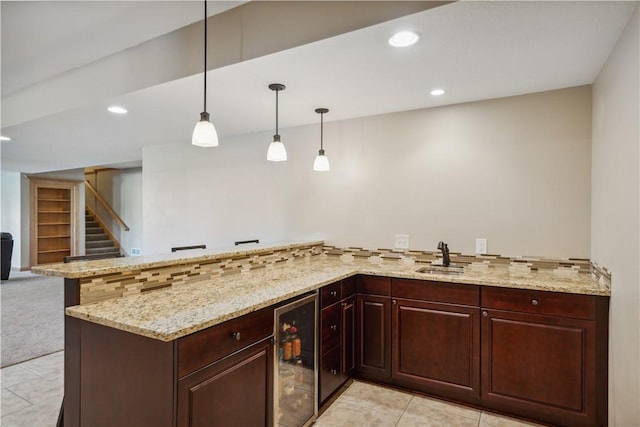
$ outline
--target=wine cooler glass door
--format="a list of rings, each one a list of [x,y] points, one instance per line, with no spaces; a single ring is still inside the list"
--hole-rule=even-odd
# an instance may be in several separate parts
[[[312,294],[275,310],[275,331],[274,335],[275,343],[275,382],[274,407],[275,426],[290,427],[297,427],[310,424],[317,417],[317,385],[316,324],[317,294]]]

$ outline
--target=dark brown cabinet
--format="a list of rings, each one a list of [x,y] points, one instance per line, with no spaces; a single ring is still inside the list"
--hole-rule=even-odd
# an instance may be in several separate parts
[[[76,346],[65,346],[65,356],[76,362],[65,367],[67,378],[78,378],[73,388],[70,380],[65,389],[64,426],[174,427],[223,425],[228,426],[273,426],[274,349],[271,341],[274,320],[273,307],[268,307],[169,342],[164,342],[67,316],[67,333],[77,334]]]
[[[352,376],[404,388],[558,426],[598,426],[607,424],[608,384],[608,296],[597,296],[369,276],[357,276],[327,285],[320,290],[320,322],[316,330],[319,353],[319,405],[326,401]],[[65,426],[135,426],[273,425],[274,351],[272,341],[275,307],[268,307],[170,342],[163,342],[67,316],[66,338],[77,345],[66,345]]]
[[[356,315],[356,362],[355,371],[357,375],[363,378],[386,382],[390,382],[391,376],[391,279],[378,277],[361,276],[357,282]]]
[[[607,425],[607,393],[608,297],[469,285],[423,280],[397,279],[363,276],[358,281],[356,329],[356,376],[366,379],[394,385],[560,426],[586,426]]]
[[[417,390],[453,398],[473,403],[478,403],[480,392],[480,341],[479,290],[476,286],[414,280],[392,279],[392,378],[394,383]]]
[[[546,292],[490,288],[484,288],[483,293],[482,326],[482,401],[485,406],[558,425],[570,426],[605,425],[606,384],[602,376],[606,379],[606,373],[602,372],[606,348],[606,336],[598,336],[597,318],[600,311],[606,309],[597,297],[582,295],[571,295]]]
[[[272,390],[273,354],[271,342],[267,339],[219,361],[213,363],[179,380],[177,387],[177,427],[204,427],[216,425],[235,426],[271,426],[273,417],[272,408]]]
[[[354,349],[354,328],[355,316],[354,312],[355,290],[355,277],[351,277],[321,288],[320,293],[320,352],[319,383],[319,403],[325,402],[350,376],[353,369]]]

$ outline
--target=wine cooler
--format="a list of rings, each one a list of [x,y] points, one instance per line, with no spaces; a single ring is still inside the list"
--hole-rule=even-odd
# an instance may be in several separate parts
[[[274,335],[275,362],[274,389],[274,425],[284,427],[296,427],[310,425],[317,416],[317,348],[316,324],[317,302],[317,292],[299,299],[275,310]]]

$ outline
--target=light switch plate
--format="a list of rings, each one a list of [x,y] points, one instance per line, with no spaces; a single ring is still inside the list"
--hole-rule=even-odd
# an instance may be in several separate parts
[[[137,255],[141,255],[141,249],[139,248],[132,248],[131,250],[131,254],[132,256]]]
[[[398,249],[409,249],[409,235],[407,234],[396,234],[395,237],[395,248]]]
[[[476,238],[475,245],[475,252],[478,254],[486,254],[487,252],[487,239],[485,238]]]

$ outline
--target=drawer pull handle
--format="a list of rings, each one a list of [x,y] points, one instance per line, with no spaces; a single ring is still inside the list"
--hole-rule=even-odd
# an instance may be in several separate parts
[[[239,332],[234,332],[232,335],[233,339],[237,341],[240,341],[241,339],[241,333]]]
[[[332,331],[337,331],[337,325],[333,324],[335,325],[331,325],[330,328]]]
[[[335,369],[331,369],[330,373],[331,371],[331,375],[332,374],[335,376],[339,375],[338,374],[337,370]]]
[[[531,302],[532,305],[537,306],[539,304],[538,300],[534,299],[532,299]]]
[[[488,316],[488,312],[487,311],[483,311],[482,314],[483,317],[487,317]]]
[[[337,291],[331,291],[330,294],[332,297],[336,297],[337,295]]]

